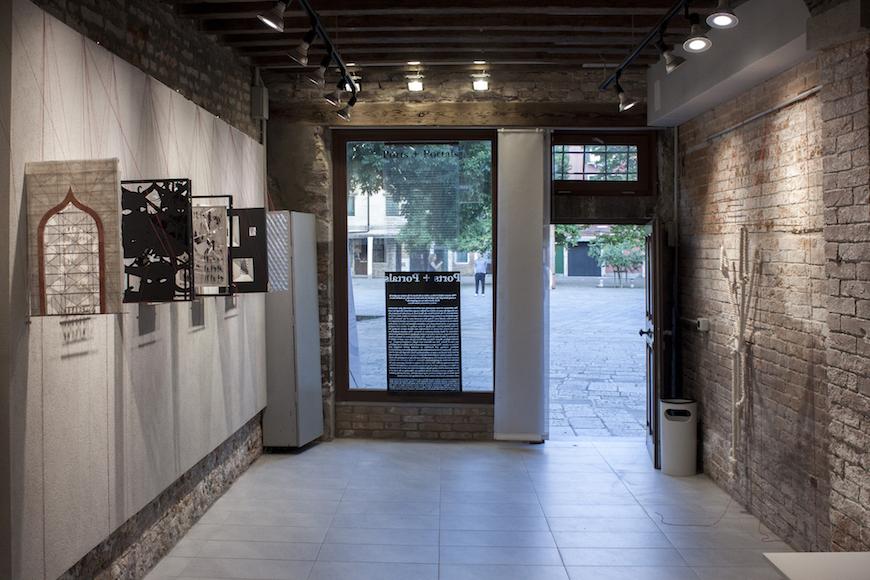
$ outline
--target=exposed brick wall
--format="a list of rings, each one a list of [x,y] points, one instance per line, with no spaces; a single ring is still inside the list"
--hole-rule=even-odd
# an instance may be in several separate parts
[[[825,237],[828,281],[828,325],[830,329],[827,355],[830,410],[831,514],[833,548],[838,550],[861,551],[870,550],[870,203],[867,196],[870,183],[870,154],[868,150],[868,88],[870,39],[864,39],[822,52],[820,62],[823,89],[820,95],[824,160]]]
[[[827,335],[825,260],[823,228],[821,102],[816,94],[708,142],[708,137],[819,84],[817,62],[811,60],[680,126],[681,175],[680,292],[684,318],[710,318],[710,333],[683,332],[684,385],[701,404],[704,471],[781,536],[798,549],[826,549],[829,545],[829,476],[827,441],[828,410],[824,360]],[[748,377],[749,400],[743,415],[744,435],[737,448],[738,462],[732,467],[729,457],[731,438],[731,346],[736,320],[729,301],[727,282],[720,270],[720,248],[724,245],[731,260],[736,259],[741,225],[748,227],[751,251],[760,248],[762,266],[752,314]]]
[[[405,404],[339,403],[336,407],[336,436],[341,437],[352,437],[386,439],[465,440],[493,440],[493,405],[431,405]]]
[[[183,95],[252,137],[259,139],[259,126],[251,117],[250,86],[252,82],[252,70],[249,62],[232,51],[219,45],[215,40],[198,30],[195,22],[177,17],[170,6],[161,1],[147,0],[31,0],[36,4],[69,26]]]

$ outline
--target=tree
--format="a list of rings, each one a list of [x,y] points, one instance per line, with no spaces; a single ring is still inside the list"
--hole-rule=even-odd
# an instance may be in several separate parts
[[[358,194],[384,193],[398,209],[405,222],[397,237],[414,256],[427,255],[432,244],[467,251],[490,251],[492,244],[491,174],[492,166],[492,153],[489,141],[461,141],[457,143],[433,144],[395,144],[379,142],[356,142],[348,145],[348,163],[349,191]]]
[[[587,227],[584,225],[556,225],[555,230],[555,244],[570,247],[576,246],[580,241],[583,232]]]
[[[623,284],[623,274],[639,267],[644,263],[645,255],[645,241],[646,233],[643,227],[635,225],[614,225],[608,233],[601,234],[589,242],[589,254],[598,261],[599,266],[603,267],[610,266],[618,276],[620,288]]]

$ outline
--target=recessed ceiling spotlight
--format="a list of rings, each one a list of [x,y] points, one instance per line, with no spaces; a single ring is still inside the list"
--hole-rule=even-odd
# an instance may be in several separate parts
[[[472,86],[474,91],[487,91],[489,87],[488,79],[490,75],[484,72],[485,73],[478,73],[472,75]]]
[[[694,13],[690,15],[691,28],[688,38],[683,42],[683,49],[690,53],[699,53],[707,51],[712,46],[712,42],[701,27],[699,15]]]
[[[423,79],[423,75],[419,74],[413,75],[407,75],[407,86],[409,91],[414,92],[420,92],[424,90]]]
[[[313,27],[305,35],[299,45],[298,45],[288,54],[289,58],[301,66],[307,66],[308,64],[309,48],[316,38],[316,31]]]
[[[473,61],[473,64],[478,65],[483,65],[487,64],[487,61],[483,60],[477,60]]]
[[[344,66],[349,67],[354,67],[358,65],[354,62],[349,62],[344,64],[346,65]]]
[[[257,15],[259,20],[273,29],[282,33],[284,29],[284,17],[287,6],[287,2],[281,1],[277,1],[272,8]]]
[[[719,0],[717,10],[707,17],[706,22],[710,27],[720,29],[728,29],[736,27],[740,21],[731,7],[731,0]]]
[[[416,61],[407,61],[407,65],[412,66],[419,66],[421,63],[421,61]]]

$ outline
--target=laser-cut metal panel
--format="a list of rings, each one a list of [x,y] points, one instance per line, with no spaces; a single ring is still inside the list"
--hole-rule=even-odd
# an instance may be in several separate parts
[[[269,279],[268,270],[266,213],[264,208],[235,208],[232,215],[233,224],[232,263],[232,278],[235,291],[241,293],[267,292]]]
[[[187,179],[150,180],[123,181],[121,190],[122,216],[122,232],[124,255],[125,282],[124,303],[189,301],[194,298],[190,200],[191,194],[191,181]]]
[[[117,159],[96,160],[32,162],[25,165],[25,183],[27,203],[31,315],[82,315],[116,313],[121,311],[121,285],[122,269],[120,236],[119,175]]]
[[[283,292],[289,290],[290,251],[289,236],[290,213],[286,211],[269,211],[267,215],[267,243],[269,288],[269,292]]]

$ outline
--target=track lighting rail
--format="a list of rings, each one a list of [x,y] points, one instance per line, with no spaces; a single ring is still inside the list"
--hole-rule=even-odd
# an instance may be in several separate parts
[[[671,19],[685,9],[689,5],[689,0],[677,0],[669,10],[656,25],[652,27],[644,38],[637,44],[633,50],[622,62],[606,80],[599,85],[599,90],[607,90],[618,78],[623,70],[632,64],[632,63],[642,52],[649,45],[657,41],[661,32],[664,31]]]
[[[343,60],[330,39],[328,34],[322,25],[318,14],[312,7],[308,0],[298,0],[299,4],[307,14],[310,20],[312,28],[324,44],[327,54],[331,56],[332,60],[338,68],[342,79],[346,84],[352,94],[352,99],[355,104],[357,97],[357,88]]]

